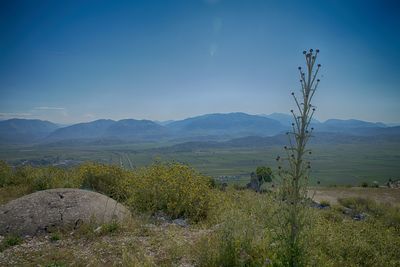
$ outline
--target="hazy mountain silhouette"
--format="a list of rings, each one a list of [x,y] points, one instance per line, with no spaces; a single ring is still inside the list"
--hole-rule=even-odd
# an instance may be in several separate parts
[[[39,142],[58,144],[75,144],[70,140],[76,140],[76,144],[82,143],[89,144],[114,144],[124,142],[134,142],[149,141],[172,140],[176,142],[199,141],[205,142],[229,140],[239,138],[238,143],[245,144],[248,140],[250,145],[257,142],[261,143],[280,142],[277,138],[273,139],[256,139],[260,137],[267,137],[276,136],[289,130],[292,120],[290,114],[275,113],[268,115],[251,115],[244,113],[229,113],[227,114],[209,114],[161,124],[150,120],[144,120],[126,119],[117,121],[103,119],[85,123],[79,123],[64,127],[60,127],[53,123],[46,121],[22,119],[13,119],[0,122],[0,142],[5,143],[35,143]],[[314,121],[312,125],[315,129],[315,133],[318,133],[317,138],[321,137],[323,133],[335,133],[330,135],[325,135],[325,142],[329,139],[333,142],[344,142],[339,139],[358,141],[357,136],[393,136],[400,135],[400,127],[388,127],[384,124],[351,119],[351,120],[330,119],[324,122]]]
[[[293,115],[289,114],[281,113],[273,113],[268,115],[264,114],[260,115],[261,116],[278,121],[279,122],[283,125],[288,126],[292,125],[291,124],[294,120]],[[318,120],[314,119],[313,118],[312,123],[317,124],[321,123]]]
[[[108,128],[105,133],[105,137],[114,137],[119,138],[125,140],[153,140],[164,137],[168,136],[168,130],[164,127],[152,121],[148,120],[125,119],[116,122],[109,127]]]
[[[46,138],[46,141],[53,141],[77,139],[84,140],[92,139],[119,140],[142,140],[159,138],[167,135],[167,129],[151,121],[147,120],[124,119],[124,120],[115,121],[111,120],[98,120],[86,123],[81,123],[58,129]]]
[[[32,143],[37,141],[45,137],[55,130],[60,127],[56,124],[52,123],[48,121],[39,120],[23,119],[8,119],[10,120],[0,121],[0,143],[8,143],[12,144],[17,143]]]
[[[46,141],[71,140],[72,139],[95,139],[100,138],[104,136],[108,128],[116,122],[112,120],[101,119],[95,121],[84,123],[80,123],[58,129],[49,135],[46,139]]]
[[[352,129],[363,128],[382,128],[386,127],[386,125],[380,122],[376,123],[353,119],[346,120],[334,119],[329,119],[321,124],[317,124],[320,131],[335,131],[344,132]]]
[[[222,136],[233,137],[253,135],[266,136],[271,136],[279,133],[287,129],[281,123],[275,120],[256,115],[251,115],[244,113],[230,113],[226,114],[209,114],[195,117],[173,122],[166,126],[173,133],[183,136],[217,136]]]

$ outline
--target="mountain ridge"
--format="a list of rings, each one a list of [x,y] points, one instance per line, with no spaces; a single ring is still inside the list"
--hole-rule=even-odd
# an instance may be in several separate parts
[[[250,136],[269,137],[278,135],[290,129],[291,115],[280,113],[273,113],[269,115],[253,115],[239,112],[233,113],[212,113],[164,123],[148,120],[126,119],[119,120],[103,119],[75,124],[63,127],[47,121],[23,119],[13,119],[0,121],[0,143],[54,143],[75,140],[81,140],[85,142],[124,143],[122,142],[169,141],[185,142],[196,141],[224,141]],[[323,122],[314,119],[312,125],[317,133],[326,132],[357,136],[386,135],[395,135],[400,134],[399,128],[386,126],[385,124],[352,119],[347,120],[335,119],[330,119]],[[14,127],[17,122],[18,127]]]
[[[26,143],[35,142],[45,137],[60,127],[56,124],[48,121],[35,119],[23,119],[15,118],[7,120],[0,121],[0,143]]]

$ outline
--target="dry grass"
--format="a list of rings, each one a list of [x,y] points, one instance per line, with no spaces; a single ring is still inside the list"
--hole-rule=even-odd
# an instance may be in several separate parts
[[[364,198],[369,198],[377,202],[382,203],[389,203],[393,205],[400,205],[400,189],[382,188],[374,188],[352,187],[318,187],[309,189],[309,196],[314,195],[314,200],[318,202],[324,201],[328,201],[332,204],[338,204],[338,199],[343,198],[359,197]]]
[[[116,232],[99,235],[76,233],[65,233],[61,234],[58,240],[52,240],[51,235],[34,237],[25,239],[21,244],[11,247],[0,253],[0,266],[192,266],[191,260],[187,258],[190,254],[189,250],[196,241],[204,235],[205,231],[191,227],[181,227],[171,223],[162,223],[149,219],[141,219],[134,224],[127,226]]]
[[[260,266],[258,259],[269,259],[276,263],[276,243],[270,234],[276,225],[273,220],[277,206],[268,194],[258,194],[246,190],[238,191],[229,189],[219,193],[211,212],[206,221],[185,227],[181,227],[171,222],[167,217],[153,216],[149,214],[134,214],[132,222],[123,224],[118,227],[104,227],[104,231],[94,232],[94,226],[90,226],[71,232],[67,231],[31,238],[24,238],[22,243],[7,247],[0,255],[0,266],[160,266],[222,266],[213,263],[234,262],[231,266],[239,266],[244,261],[248,260],[248,266]],[[368,219],[364,221],[354,221],[342,214],[342,210],[334,208],[323,210],[314,209],[312,215],[317,221],[312,234],[314,243],[310,244],[310,256],[317,266],[360,266],[359,262],[366,262],[365,266],[399,266],[400,260],[397,252],[400,245],[398,210],[382,207],[377,217],[373,214],[379,205],[370,206],[368,201]],[[365,196],[369,191],[378,189],[363,188],[358,190]],[[334,190],[343,190],[339,188],[325,188],[328,193],[335,194]],[[342,188],[348,191],[352,188]],[[374,212],[369,212],[372,206]]]

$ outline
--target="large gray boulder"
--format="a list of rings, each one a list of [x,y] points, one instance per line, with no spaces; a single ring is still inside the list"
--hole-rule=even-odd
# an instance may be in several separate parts
[[[120,222],[130,216],[129,210],[114,200],[104,195],[95,192],[77,189],[51,189],[33,193],[11,201],[4,205],[0,206],[0,235],[4,235],[10,233],[21,235],[34,235],[43,232],[51,232],[57,229],[64,228],[78,228],[82,223],[91,222],[99,224],[106,223],[115,220]]]

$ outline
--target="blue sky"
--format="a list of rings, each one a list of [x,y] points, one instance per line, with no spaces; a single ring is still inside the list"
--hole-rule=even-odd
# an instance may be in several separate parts
[[[178,119],[207,113],[240,111],[255,114],[278,112],[287,112],[294,106],[289,92],[299,90],[297,67],[303,64],[302,50],[309,48],[321,49],[319,61],[322,65],[321,84],[314,103],[318,107],[317,118],[324,120],[330,118],[355,118],[372,121],[400,122],[400,5],[395,1],[312,1],[211,0],[117,1],[15,1],[0,1],[0,118],[20,117],[45,119],[62,123],[89,121],[100,118],[122,119],[129,118],[161,120]]]

